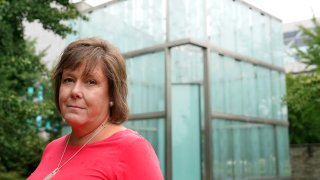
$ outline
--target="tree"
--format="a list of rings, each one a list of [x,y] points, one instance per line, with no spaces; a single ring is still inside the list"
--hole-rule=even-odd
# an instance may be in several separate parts
[[[290,134],[290,142],[293,144],[316,143],[320,143],[320,97],[319,99],[320,91],[320,77],[319,73],[311,75],[287,75],[287,95],[285,99],[287,103],[288,107],[289,116],[288,116],[290,124],[289,128]]]
[[[294,144],[313,143],[319,143],[320,141],[320,80],[320,25],[314,17],[312,21],[314,25],[314,29],[308,29],[304,27],[300,27],[303,34],[304,42],[306,46],[306,49],[300,49],[296,48],[296,54],[298,58],[309,66],[313,66],[316,68],[308,73],[304,73],[296,75],[287,75],[287,96],[284,98],[288,105],[290,128],[289,126],[290,134],[290,142]]]
[[[316,18],[314,17],[311,19],[314,26],[311,30],[302,26],[300,26],[300,30],[302,31],[304,39],[304,42],[306,46],[306,49],[302,49],[296,48],[297,52],[297,57],[304,63],[310,66],[314,65],[315,66],[317,67],[315,69],[318,73],[320,70],[320,25]]]
[[[57,113],[54,110],[53,102],[47,98],[43,103],[35,103],[27,98],[27,87],[34,86],[39,82],[45,85],[45,89],[50,89],[50,81],[48,77],[49,73],[45,66],[41,62],[42,54],[36,54],[34,47],[34,43],[24,37],[24,32],[23,21],[37,21],[41,23],[45,29],[50,30],[63,37],[74,31],[67,25],[67,21],[73,19],[80,18],[85,19],[68,0],[37,0],[29,1],[21,0],[17,1],[13,0],[0,0],[0,83],[0,147],[0,172],[6,172],[15,171],[24,176],[28,175],[37,166],[45,141],[38,136],[34,120],[36,115],[40,114],[49,117],[56,117]],[[46,97],[52,96],[52,92],[47,90],[48,94]]]

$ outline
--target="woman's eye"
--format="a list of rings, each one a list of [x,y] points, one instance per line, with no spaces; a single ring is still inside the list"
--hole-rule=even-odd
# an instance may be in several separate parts
[[[86,82],[90,85],[96,85],[97,84],[95,80],[89,80]]]
[[[72,83],[73,81],[73,79],[71,78],[65,78],[64,80],[63,78],[63,83]]]

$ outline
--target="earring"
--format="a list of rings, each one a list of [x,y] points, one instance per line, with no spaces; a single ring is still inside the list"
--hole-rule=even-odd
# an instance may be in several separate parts
[[[110,100],[109,105],[111,108],[114,104],[114,102],[112,101],[111,102]]]

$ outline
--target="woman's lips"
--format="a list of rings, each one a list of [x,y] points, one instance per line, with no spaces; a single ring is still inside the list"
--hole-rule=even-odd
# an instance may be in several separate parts
[[[67,105],[68,108],[81,109],[86,109],[84,108],[79,106],[73,105]]]

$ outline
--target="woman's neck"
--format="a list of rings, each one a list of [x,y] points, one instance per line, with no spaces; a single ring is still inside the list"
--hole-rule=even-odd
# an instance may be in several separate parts
[[[122,130],[126,129],[124,126],[120,125],[113,124],[106,122],[103,123],[93,130],[89,132],[85,133],[86,132],[80,132],[74,129],[72,129],[72,132],[70,136],[69,145],[81,145],[85,144],[89,139],[91,141],[87,143],[89,144],[100,141],[109,137],[115,133]]]

